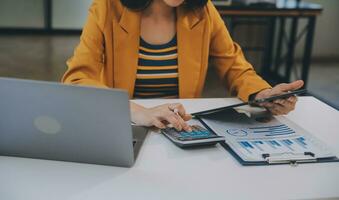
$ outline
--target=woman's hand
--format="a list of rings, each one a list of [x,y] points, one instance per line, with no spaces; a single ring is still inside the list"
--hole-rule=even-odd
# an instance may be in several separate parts
[[[171,124],[175,129],[179,131],[184,130],[190,132],[192,131],[190,126],[185,122],[193,118],[190,114],[187,114],[182,104],[166,104],[158,106],[151,108],[145,108],[135,103],[131,103],[131,109],[132,121],[138,125],[143,126],[151,127],[152,126],[162,129],[166,128],[166,124]]]
[[[293,96],[294,97],[290,97],[287,99],[283,99],[275,100],[274,102],[270,103],[263,103],[259,105],[262,106],[268,109],[272,114],[277,115],[285,115],[294,110],[297,101],[297,97]],[[304,84],[305,83],[301,80],[288,84],[280,84],[271,89],[267,89],[260,92],[256,95],[255,99],[259,99],[266,98],[276,95],[282,94],[289,91],[300,89]]]

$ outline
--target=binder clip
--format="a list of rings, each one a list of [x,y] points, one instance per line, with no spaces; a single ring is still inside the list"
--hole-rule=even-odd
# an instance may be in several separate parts
[[[312,162],[316,162],[315,154],[311,152],[297,153],[299,154],[288,152],[284,153],[268,154],[262,154],[263,159],[270,164],[289,164],[294,167],[298,166],[299,163]]]

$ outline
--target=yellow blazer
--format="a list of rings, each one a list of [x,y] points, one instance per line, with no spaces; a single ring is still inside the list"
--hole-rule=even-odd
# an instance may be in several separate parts
[[[69,84],[76,84],[99,87],[120,88],[128,91],[131,98],[133,97],[137,69],[140,32],[140,28],[141,12],[132,11],[123,6],[119,0],[94,0],[89,12],[88,18],[82,34],[80,43],[76,49],[73,57],[67,61],[68,69],[63,77],[62,82]],[[210,62],[215,68],[220,78],[224,80],[225,85],[232,94],[235,94],[244,101],[248,100],[249,95],[270,87],[270,85],[257,75],[252,66],[245,60],[241,48],[237,44],[233,42],[223,21],[213,4],[209,1],[207,5],[201,9],[193,11],[189,11],[182,7],[177,8],[178,65],[179,75],[179,98],[195,98],[200,96],[202,92],[208,67]]]

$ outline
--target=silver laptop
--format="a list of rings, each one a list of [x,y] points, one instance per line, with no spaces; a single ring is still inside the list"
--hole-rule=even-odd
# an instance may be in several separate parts
[[[100,89],[85,87],[64,85],[56,83],[0,78],[0,155],[53,160],[127,167],[131,167],[133,164],[147,133],[147,129],[143,127],[139,127],[131,126],[129,103],[128,94],[124,91],[118,90]]]

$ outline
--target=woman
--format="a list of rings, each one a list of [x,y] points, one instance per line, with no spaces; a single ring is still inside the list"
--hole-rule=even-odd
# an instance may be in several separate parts
[[[246,101],[250,98],[260,98],[267,97],[302,87],[303,82],[299,81],[289,84],[282,84],[273,88],[256,74],[252,67],[245,59],[239,46],[233,42],[226,28],[222,19],[211,2],[207,0],[95,0],[90,9],[88,20],[82,34],[80,43],[73,56],[67,63],[69,68],[63,78],[63,83],[113,88],[119,88],[127,90],[131,98],[194,98],[199,97],[202,91],[209,62],[214,65],[220,78],[224,80],[228,89],[242,100]],[[178,130],[191,131],[186,121],[192,118],[180,104],[167,104],[151,108],[146,108],[131,102],[131,111],[132,121],[139,125],[165,128],[165,124],[171,124]],[[294,96],[286,100],[280,100],[262,105],[268,109],[274,114],[286,114],[294,109],[297,100]]]

